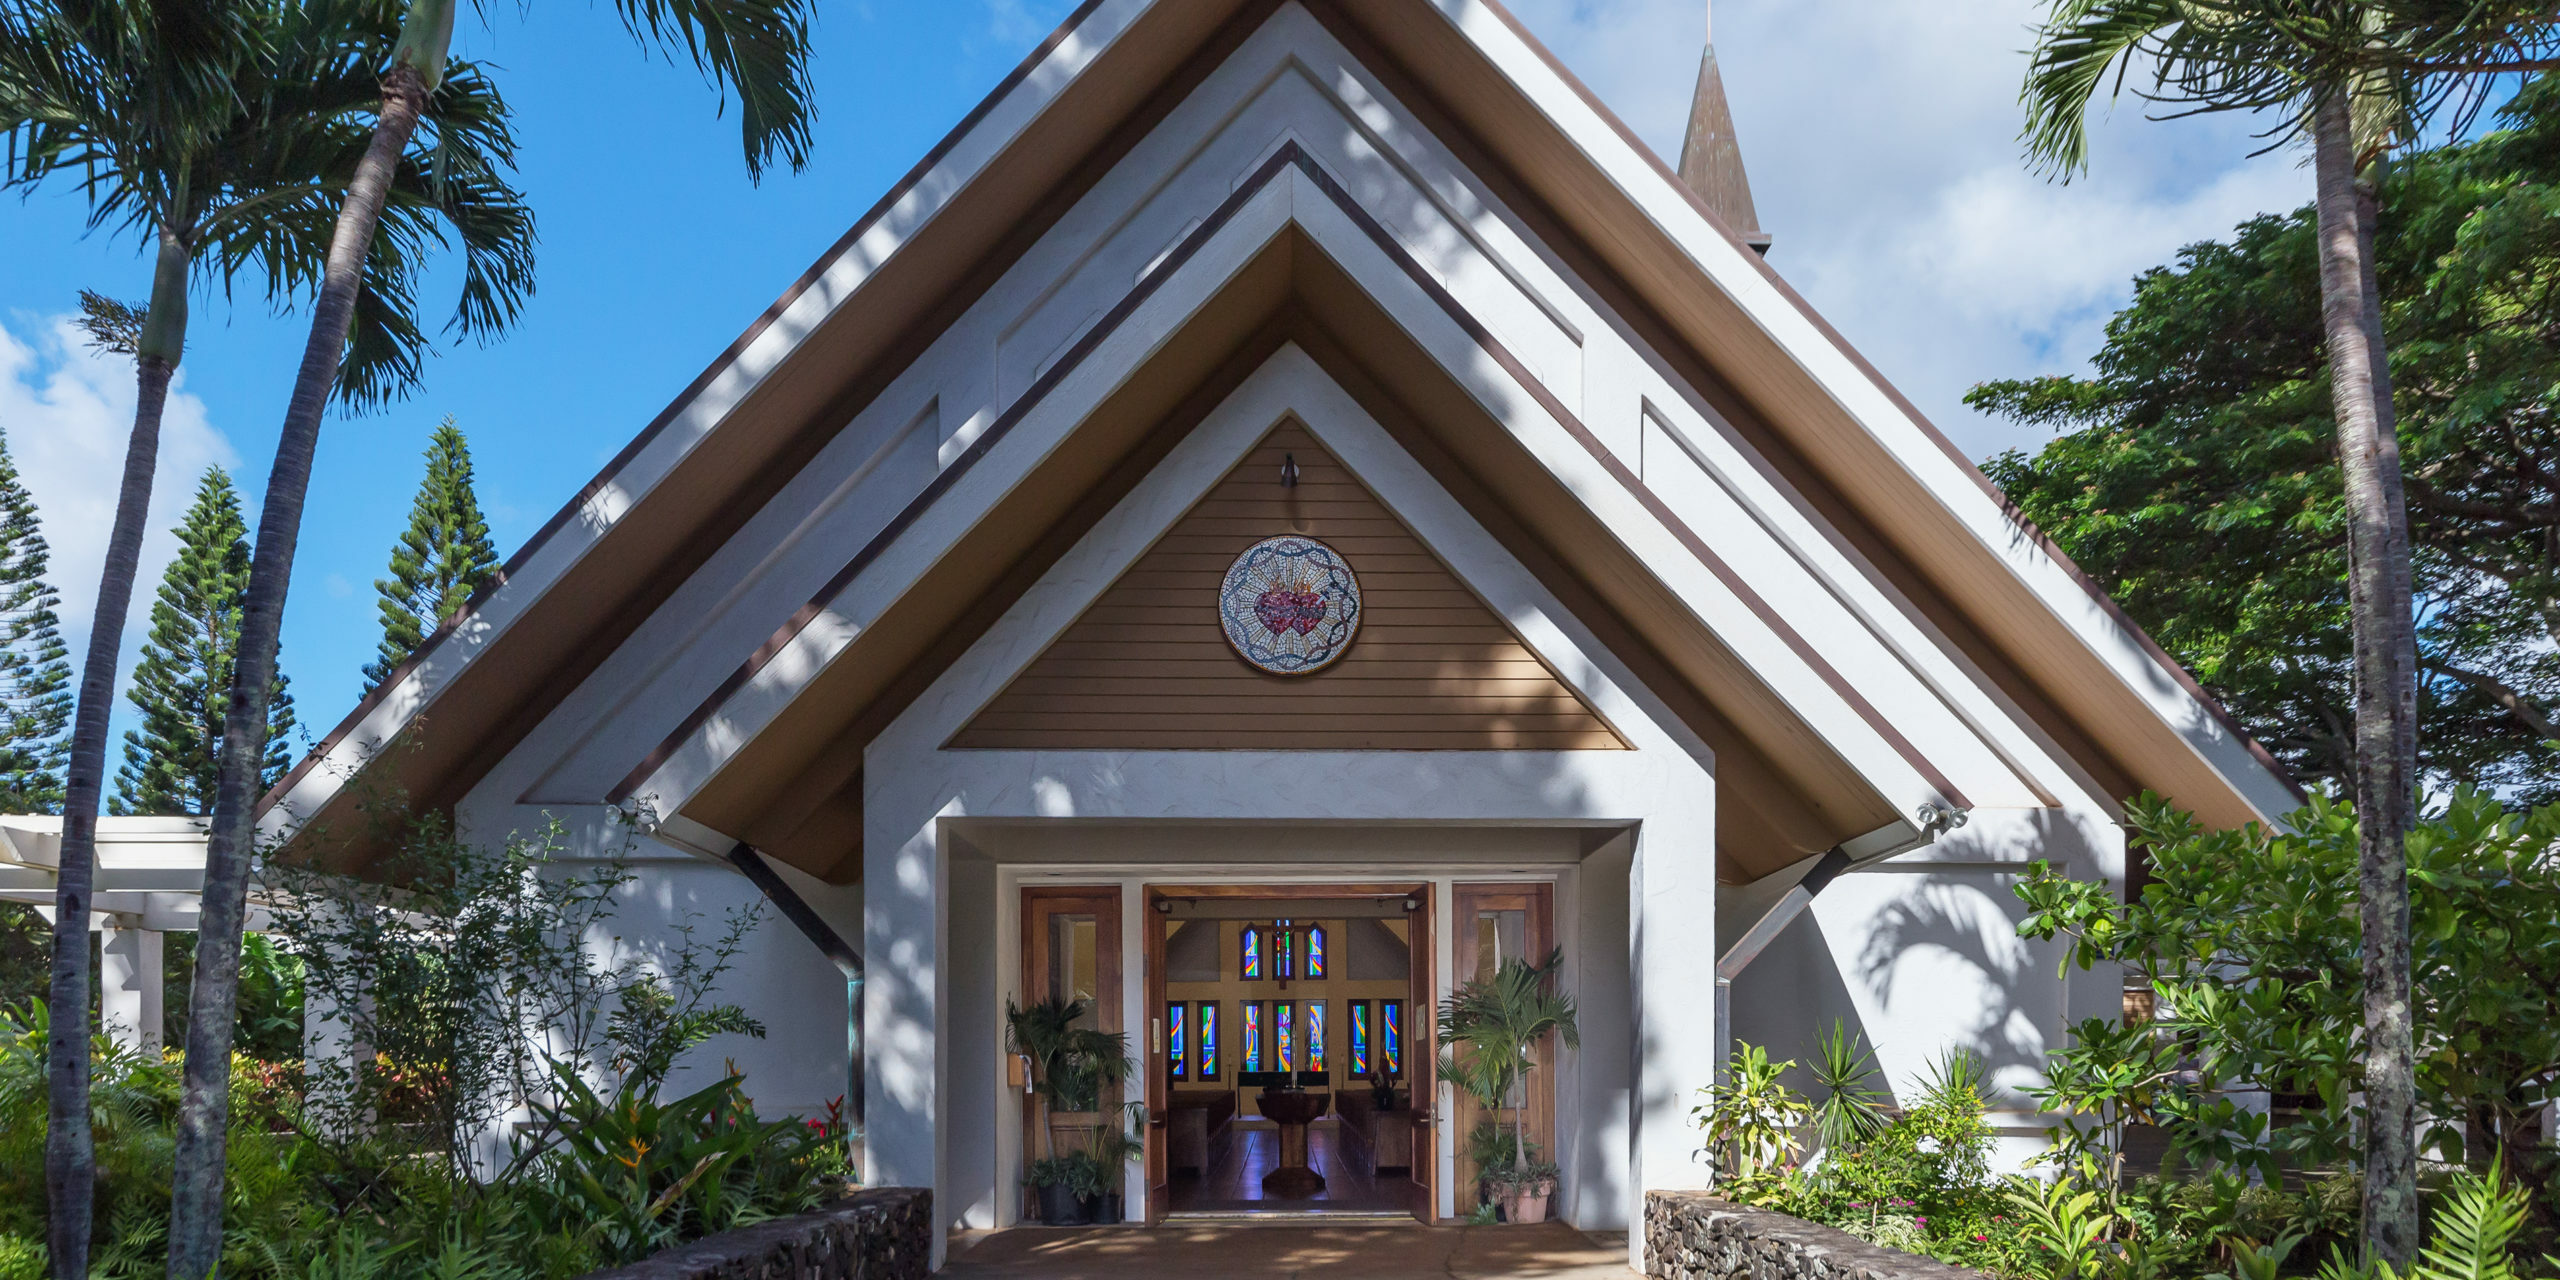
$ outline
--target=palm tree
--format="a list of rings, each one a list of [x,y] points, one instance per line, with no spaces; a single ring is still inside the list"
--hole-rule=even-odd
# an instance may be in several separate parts
[[[1517,958],[1501,963],[1490,978],[1468,982],[1442,1001],[1437,1019],[1451,1041],[1471,1047],[1471,1055],[1461,1063],[1453,1053],[1443,1057],[1438,1071],[1474,1094],[1490,1108],[1497,1108],[1525,1086],[1536,1065],[1536,1052],[1551,1035],[1560,1035],[1568,1046],[1579,1048],[1577,1015],[1573,999],[1554,982],[1562,964],[1560,947],[1539,964]],[[1525,1174],[1528,1162],[1525,1137],[1526,1097],[1512,1112],[1514,1177]]]
[[[387,224],[390,190],[402,157],[447,80],[456,0],[401,0],[400,39],[371,66],[379,72],[372,137],[342,194],[329,232],[308,339],[266,487],[256,538],[231,701],[227,710],[216,804],[210,829],[177,1129],[168,1273],[175,1280],[199,1280],[213,1269],[219,1252],[229,1058],[266,701],[273,678],[280,625],[322,417],[361,301],[361,268]],[[722,94],[737,93],[746,163],[754,178],[777,156],[796,170],[805,164],[809,147],[808,0],[614,0],[625,27],[645,47],[683,54]]]
[[[0,0],[0,186],[28,188],[52,179],[73,183],[90,198],[90,225],[148,236],[155,252],[151,299],[140,309],[84,293],[82,322],[101,349],[136,357],[138,400],[84,665],[68,761],[50,999],[56,1011],[89,1007],[87,905],[94,880],[94,843],[116,669],[155,472],[161,415],[186,342],[189,285],[199,276],[261,279],[274,303],[301,296],[316,271],[313,229],[333,208],[367,136],[345,121],[349,104],[370,87],[371,50],[389,45],[392,27],[379,3],[192,2]],[[503,105],[477,69],[465,69],[432,107],[442,169],[431,181],[422,155],[402,164],[391,194],[396,232],[368,264],[365,297],[338,393],[359,403],[382,399],[414,381],[425,335],[410,312],[418,261],[443,222],[454,227],[466,256],[465,300],[454,326],[476,336],[504,327],[530,285],[532,221],[498,174],[512,161]],[[64,1015],[49,1031],[51,1252],[56,1274],[85,1276],[93,1190],[86,1018]]]
[[[2099,90],[2120,91],[2137,66],[2150,71],[2133,92],[2184,114],[2236,110],[2270,114],[2280,134],[2308,133],[2313,143],[2322,309],[2349,522],[2354,666],[2354,802],[2361,821],[2360,884],[2368,1121],[2363,1223],[2369,1255],[2406,1269],[2419,1246],[2406,840],[2415,819],[2417,670],[2409,531],[2374,256],[2378,167],[2390,150],[2448,107],[2458,129],[2481,108],[2492,76],[2560,66],[2560,18],[2539,0],[2054,0],[2038,35],[2022,97],[2029,118],[2024,135],[2031,158],[2066,179],[2086,165],[2085,113]]]

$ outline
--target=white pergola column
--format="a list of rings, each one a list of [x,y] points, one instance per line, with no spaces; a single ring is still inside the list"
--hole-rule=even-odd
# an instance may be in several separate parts
[[[100,928],[101,954],[100,1018],[102,1026],[117,1045],[154,1057],[162,1050],[164,1018],[163,961],[163,934],[158,931],[107,923]]]

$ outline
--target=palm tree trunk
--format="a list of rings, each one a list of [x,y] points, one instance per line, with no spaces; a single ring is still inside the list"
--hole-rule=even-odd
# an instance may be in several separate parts
[[[47,1245],[55,1280],[86,1280],[94,1212],[95,1164],[90,1119],[90,918],[94,905],[95,835],[123,630],[138,574],[166,398],[184,347],[189,253],[179,236],[165,230],[160,235],[153,290],[137,357],[137,404],[79,686],[67,767],[55,908],[48,1045],[49,1119],[44,1165],[51,1198]]]
[[[2365,1092],[2368,1110],[2363,1220],[2368,1255],[2405,1269],[2417,1255],[2419,1227],[2415,1187],[2414,1080],[2406,839],[2414,820],[2416,776],[2415,646],[2409,533],[2375,274],[2371,190],[2358,180],[2349,91],[2343,85],[2322,93],[2313,110],[2323,312],[2350,525],[2350,599],[2353,628],[2355,739],[2354,799],[2360,820],[2360,899],[2366,1051]]]
[[[363,270],[394,172],[428,102],[428,89],[416,68],[402,62],[385,77],[377,129],[346,190],[331,240],[312,326],[267,485],[244,602],[233,682],[220,748],[218,780],[207,854],[176,1139],[167,1274],[174,1280],[205,1280],[220,1258],[229,1076],[248,876],[281,620],[323,412],[335,386]]]

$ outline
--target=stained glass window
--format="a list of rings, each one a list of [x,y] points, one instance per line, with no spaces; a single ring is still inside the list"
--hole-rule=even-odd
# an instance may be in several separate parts
[[[1278,978],[1283,981],[1291,980],[1297,976],[1294,969],[1295,933],[1290,920],[1282,919],[1277,922],[1272,932],[1272,942]]]
[[[1166,1011],[1166,1044],[1171,1076],[1175,1080],[1188,1079],[1189,1056],[1186,1051],[1186,1005],[1178,1002],[1169,1005]]]
[[[1320,924],[1312,924],[1305,930],[1305,976],[1312,981],[1327,977],[1326,932]]]
[[[1306,1061],[1305,1070],[1320,1073],[1327,1071],[1327,1027],[1326,1023],[1327,1001],[1311,1000],[1306,1005],[1304,1048]]]
[[[1261,1003],[1245,1001],[1242,1005],[1242,1071],[1259,1073],[1263,1068]]]
[[[1350,1036],[1351,1074],[1356,1077],[1367,1077],[1371,1072],[1370,1031],[1370,1001],[1354,1001],[1350,1003],[1351,1025]]]
[[[1282,1001],[1275,1006],[1272,1023],[1276,1039],[1276,1070],[1285,1073],[1295,1070],[1296,1057],[1293,1036],[1294,1002]]]
[[[1195,1054],[1197,1061],[1197,1079],[1204,1081],[1218,1081],[1220,1071],[1218,1006],[1216,1002],[1199,1002],[1196,1025],[1197,1047]]]
[[[1381,1020],[1381,1054],[1385,1074],[1391,1078],[1400,1078],[1402,1049],[1401,1026],[1401,1001],[1383,1001],[1380,1006]]]
[[[1240,934],[1240,977],[1249,981],[1263,977],[1262,964],[1263,935],[1259,926],[1246,925]]]

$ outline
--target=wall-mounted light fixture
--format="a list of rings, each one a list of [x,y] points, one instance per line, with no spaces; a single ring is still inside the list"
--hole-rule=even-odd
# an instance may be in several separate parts
[[[1301,472],[1292,454],[1285,454],[1280,474],[1281,485],[1285,488],[1295,489]]]

